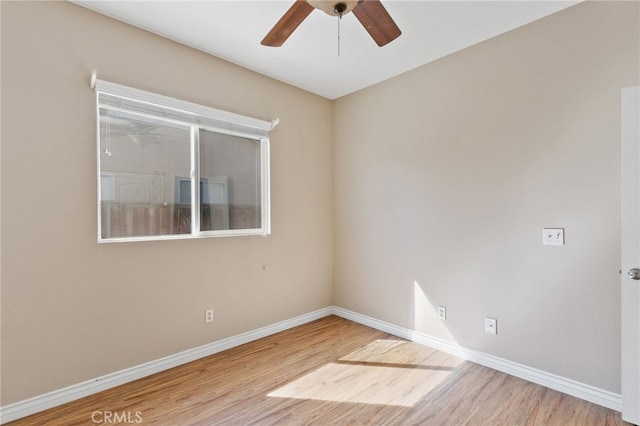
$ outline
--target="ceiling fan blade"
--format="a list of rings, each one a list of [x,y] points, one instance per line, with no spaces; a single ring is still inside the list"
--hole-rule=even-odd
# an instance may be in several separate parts
[[[306,0],[297,0],[295,2],[264,38],[261,42],[262,45],[274,47],[278,47],[282,45],[302,22],[314,9]]]
[[[392,41],[401,35],[401,31],[382,4],[379,0],[361,0],[352,12],[379,46],[381,47]]]

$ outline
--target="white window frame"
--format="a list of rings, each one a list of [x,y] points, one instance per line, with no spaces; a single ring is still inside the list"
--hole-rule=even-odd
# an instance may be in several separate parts
[[[102,80],[96,79],[94,87],[96,94],[97,142],[97,185],[98,243],[104,243],[161,240],[184,239],[230,236],[267,235],[271,233],[270,202],[270,144],[269,133],[278,121],[273,123],[185,101]],[[139,104],[144,104],[172,112],[183,119],[170,118],[191,128],[191,163],[190,177],[192,182],[191,189],[191,233],[107,238],[102,238],[101,204],[100,109],[105,107],[116,109],[118,107],[106,106],[100,100],[100,94],[118,97],[125,101],[132,101]],[[228,135],[255,140],[260,146],[261,228],[200,231],[200,198],[199,183],[201,179],[199,161],[199,130],[206,130]]]

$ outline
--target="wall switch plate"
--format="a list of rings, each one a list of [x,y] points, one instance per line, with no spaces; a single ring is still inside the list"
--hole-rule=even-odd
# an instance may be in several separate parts
[[[497,335],[497,319],[488,317],[486,317],[485,320],[485,332],[489,334],[492,334]]]
[[[213,321],[213,309],[209,309],[205,311],[205,323],[209,323]]]
[[[564,240],[564,228],[543,228],[543,245],[564,245],[565,241]]]
[[[442,320],[446,320],[446,307],[442,306],[438,306],[437,309],[437,311],[438,319]]]

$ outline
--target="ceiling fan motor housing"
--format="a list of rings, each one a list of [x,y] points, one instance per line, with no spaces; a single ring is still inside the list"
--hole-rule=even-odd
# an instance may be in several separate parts
[[[344,15],[352,11],[359,2],[359,0],[345,0],[341,1],[329,0],[306,0],[310,5],[317,9],[319,9],[332,16],[339,16]]]

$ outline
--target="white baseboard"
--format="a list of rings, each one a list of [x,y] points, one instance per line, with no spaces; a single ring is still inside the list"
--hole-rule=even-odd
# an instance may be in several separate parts
[[[567,394],[621,412],[622,400],[620,395],[491,355],[462,347],[456,344],[335,306],[325,308],[192,349],[57,390],[5,406],[0,408],[0,425],[69,402],[181,365],[318,319],[333,314],[405,339],[410,340],[482,365]]]
[[[333,314],[350,320],[436,349],[493,369],[546,387],[620,412],[622,408],[622,396],[617,394],[563,377],[481,352],[462,347],[454,343],[433,337],[423,333],[408,329],[338,307],[333,307]]]
[[[260,328],[156,360],[142,364],[70,386],[8,405],[0,407],[0,425],[69,402],[130,382],[213,354],[283,331],[312,321],[333,314],[333,307],[327,307],[322,309],[305,314],[267,326]]]

